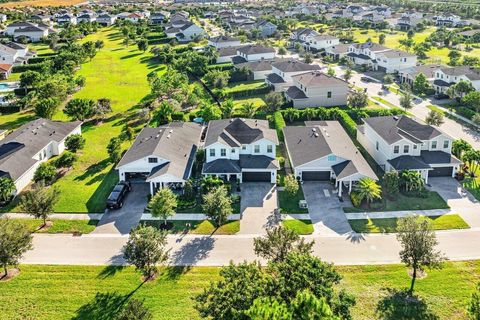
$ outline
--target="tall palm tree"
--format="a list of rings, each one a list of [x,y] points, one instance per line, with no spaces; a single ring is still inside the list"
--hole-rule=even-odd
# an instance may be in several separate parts
[[[370,207],[370,203],[374,201],[376,199],[381,199],[381,188],[379,184],[374,180],[370,178],[366,177],[359,180],[355,190],[361,200],[366,200],[367,206],[369,209]]]
[[[242,111],[246,118],[254,118],[256,112],[256,108],[254,104],[250,102],[248,103],[243,104],[242,109]]]
[[[424,186],[424,181],[422,177],[421,176],[420,172],[411,170],[404,170],[401,175],[402,181],[404,185],[407,192],[412,191],[417,191],[421,190]]]
[[[307,119],[309,121],[316,116],[316,110],[312,108],[306,108],[304,111],[304,115]]]
[[[440,112],[433,110],[431,110],[427,116],[425,120],[426,123],[430,125],[437,126],[439,126],[444,123],[444,119],[442,114]]]
[[[400,98],[400,105],[406,110],[412,108],[412,96],[411,92],[407,90],[408,91],[404,91],[404,92]]]

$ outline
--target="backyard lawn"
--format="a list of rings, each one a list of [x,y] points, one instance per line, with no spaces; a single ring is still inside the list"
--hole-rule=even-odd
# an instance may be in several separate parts
[[[377,219],[373,218],[374,219],[361,219],[349,220],[349,223],[355,232],[364,233],[393,233],[397,231],[398,218],[381,218]],[[456,214],[451,215],[433,216],[425,218],[431,223],[433,230],[465,229],[469,228],[469,226],[460,216]]]
[[[307,235],[312,234],[314,230],[313,227],[311,220],[306,220],[288,219],[290,220],[286,220],[282,221],[283,226],[287,229],[295,231],[297,234],[302,235]]]
[[[5,319],[91,319],[104,320],[111,319],[120,306],[130,298],[142,299],[154,315],[154,319],[182,320],[187,319],[201,319],[193,308],[192,297],[199,293],[213,280],[219,279],[218,273],[219,269],[214,267],[166,268],[154,282],[142,284],[140,275],[133,267],[73,266],[41,266],[23,265],[19,276],[10,281],[0,283],[3,300],[9,302],[0,304],[0,312]],[[405,266],[395,265],[336,267],[343,276],[340,286],[356,296],[357,304],[353,309],[353,318],[358,320],[375,319],[466,319],[465,306],[476,284],[480,279],[480,261],[446,262],[444,269],[427,271],[428,277],[416,281],[416,292],[421,299],[421,303],[412,304],[416,307],[405,307],[394,298],[397,291],[407,288],[409,280]]]
[[[257,89],[261,87],[265,87],[266,85],[265,80],[256,80],[254,81],[237,82],[231,83],[225,88],[225,93],[230,93],[244,91],[248,90]]]
[[[278,191],[278,196],[279,206],[282,214],[293,213],[308,213],[308,209],[305,209],[299,208],[299,201],[301,200],[305,200],[305,199],[302,188],[300,187],[296,195],[295,196],[291,196],[291,195],[284,191]]]

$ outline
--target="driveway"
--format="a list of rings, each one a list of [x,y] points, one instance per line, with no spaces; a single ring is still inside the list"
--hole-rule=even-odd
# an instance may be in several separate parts
[[[251,183],[243,183],[241,186],[241,210],[242,218],[240,222],[240,230],[239,234],[265,234],[267,229],[275,226],[278,222],[275,217],[274,213],[277,208],[277,191],[275,185],[268,183],[253,182]]]
[[[348,203],[341,203],[336,195],[333,191],[332,185],[328,182],[304,182],[302,186],[309,212],[314,228],[314,234],[329,235],[341,235],[351,233],[352,230],[342,209],[343,206],[348,206]]]
[[[480,204],[478,200],[476,200],[474,196],[465,189],[462,186],[456,179],[449,177],[433,177],[428,179],[429,185],[430,185],[429,189],[438,192],[442,198],[446,201],[451,208],[451,211],[460,215],[472,228],[476,228],[480,227]]]
[[[131,228],[137,225],[147,204],[147,196],[149,192],[149,185],[146,183],[142,183],[138,184],[132,184],[132,189],[124,201],[124,204],[122,208],[117,210],[106,210],[96,229],[91,233],[96,234],[127,234],[130,232]]]

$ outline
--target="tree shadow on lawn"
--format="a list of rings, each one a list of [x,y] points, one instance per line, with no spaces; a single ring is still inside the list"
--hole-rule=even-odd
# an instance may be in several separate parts
[[[146,64],[148,69],[157,69],[152,71],[153,72],[162,70],[166,68],[166,65],[161,63],[153,56],[148,56],[140,58],[140,63],[145,64]]]
[[[108,265],[97,275],[97,278],[102,279],[104,279],[115,276],[118,273],[122,271],[126,268],[126,266]]]
[[[425,301],[421,300],[418,296],[410,297],[409,298],[407,290],[400,290],[389,288],[385,288],[382,290],[387,292],[387,295],[380,300],[377,305],[376,311],[380,318],[386,320],[437,320],[440,318],[431,311]]]
[[[130,59],[141,55],[144,53],[139,52],[137,53],[135,53],[120,57],[121,60],[125,60]]]
[[[97,163],[90,165],[83,174],[74,178],[75,181],[83,181],[95,175],[96,175],[105,169],[110,163],[109,159],[105,159]],[[91,183],[89,182],[89,184],[93,184]]]
[[[105,208],[105,201],[113,188],[118,181],[118,176],[113,167],[102,179],[103,179],[98,187],[92,195],[87,201],[86,205],[88,212],[104,212]]]

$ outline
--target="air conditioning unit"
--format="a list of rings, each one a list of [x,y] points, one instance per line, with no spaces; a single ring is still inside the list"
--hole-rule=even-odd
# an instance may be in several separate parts
[[[306,200],[299,200],[299,208],[303,209],[307,209],[308,207]]]

